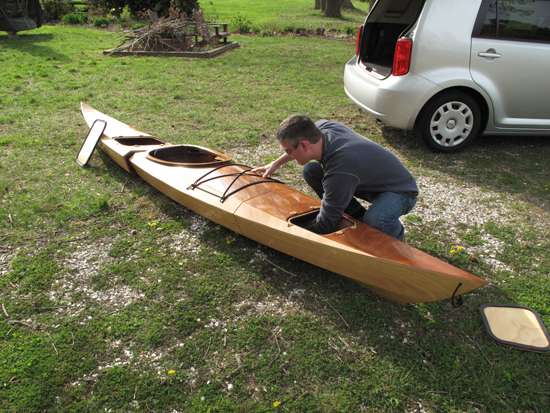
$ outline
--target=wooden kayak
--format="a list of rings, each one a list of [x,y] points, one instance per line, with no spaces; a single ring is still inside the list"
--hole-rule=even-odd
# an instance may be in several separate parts
[[[320,208],[320,201],[271,178],[264,178],[251,172],[250,167],[235,163],[225,154],[195,145],[174,145],[137,130],[82,103],[81,111],[89,127],[98,119],[107,123],[99,142],[99,147],[120,166],[129,172],[135,172],[148,183],[175,201],[199,214],[244,236],[289,255],[352,279],[367,286],[381,296],[402,303],[416,303],[458,298],[462,295],[485,285],[486,281],[384,234],[348,216],[344,216],[337,231],[322,236],[302,228],[303,224],[314,218]]]

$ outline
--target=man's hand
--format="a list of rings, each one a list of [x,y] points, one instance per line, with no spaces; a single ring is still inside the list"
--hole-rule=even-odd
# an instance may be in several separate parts
[[[254,168],[250,171],[262,175],[265,179],[265,177],[269,177],[277,171],[281,167],[292,159],[288,154],[284,153],[277,159],[269,163],[264,166]]]
[[[253,170],[250,171],[258,174],[265,178],[271,176],[279,167],[275,161],[272,162],[263,166],[258,167],[251,169]]]

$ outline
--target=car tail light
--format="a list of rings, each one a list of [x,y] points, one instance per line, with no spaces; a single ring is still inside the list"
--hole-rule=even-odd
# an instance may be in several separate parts
[[[409,71],[412,53],[412,49],[413,43],[412,39],[408,38],[400,38],[397,42],[395,48],[392,71],[392,75],[397,76],[401,76],[406,75]]]
[[[358,57],[359,56],[361,47],[361,41],[363,29],[363,25],[359,27],[356,39],[356,46],[355,53]]]

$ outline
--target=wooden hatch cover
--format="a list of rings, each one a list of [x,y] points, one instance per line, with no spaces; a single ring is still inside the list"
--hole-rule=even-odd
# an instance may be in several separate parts
[[[480,309],[482,318],[489,335],[499,343],[525,350],[540,352],[546,352],[550,351],[550,336],[542,320],[538,314],[532,310],[526,307],[511,305],[483,305]]]
[[[82,167],[86,166],[90,159],[94,150],[98,143],[105,130],[107,124],[104,120],[98,119],[93,122],[93,123],[84,142],[83,143],[75,161]]]

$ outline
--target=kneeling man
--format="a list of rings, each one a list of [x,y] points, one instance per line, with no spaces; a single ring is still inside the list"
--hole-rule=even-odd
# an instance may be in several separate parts
[[[396,156],[379,145],[358,134],[341,123],[325,120],[314,122],[306,116],[293,115],[282,122],[277,132],[277,139],[285,153],[270,164],[253,169],[264,176],[269,176],[292,159],[304,166],[303,173],[305,180],[321,199],[321,209],[314,222],[309,229],[320,234],[330,233],[336,230],[344,212],[397,239],[404,240],[404,228],[398,217],[406,214],[414,207],[418,193],[418,188],[414,178]],[[366,211],[355,198],[366,200],[371,204]]]

